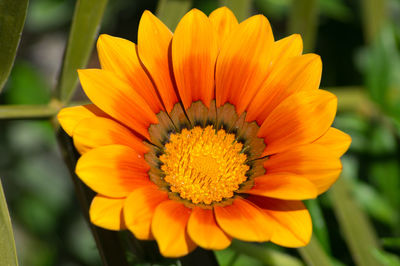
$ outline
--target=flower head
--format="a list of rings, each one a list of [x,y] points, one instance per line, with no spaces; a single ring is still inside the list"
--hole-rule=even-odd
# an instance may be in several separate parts
[[[297,247],[307,245],[312,231],[310,215],[301,200],[313,198],[324,192],[335,182],[341,171],[340,157],[347,149],[351,141],[349,136],[331,126],[336,112],[337,99],[333,94],[319,89],[322,65],[320,57],[314,54],[302,54],[302,41],[299,35],[293,35],[275,42],[268,19],[261,15],[256,15],[239,24],[229,8],[219,8],[207,16],[194,8],[182,18],[174,34],[150,12],[144,12],[139,25],[138,44],[122,39],[105,35],[100,36],[97,45],[101,69],[78,70],[83,89],[93,104],[64,108],[57,117],[65,131],[73,138],[76,148],[82,155],[76,166],[76,172],[80,179],[97,193],[90,208],[90,217],[94,224],[112,230],[129,229],[138,239],[155,239],[163,255],[171,257],[183,256],[198,246],[208,249],[225,249],[233,238],[248,241],[271,241],[282,246]]]

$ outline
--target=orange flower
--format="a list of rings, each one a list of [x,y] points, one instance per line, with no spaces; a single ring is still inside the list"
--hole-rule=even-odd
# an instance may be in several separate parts
[[[170,257],[184,256],[198,246],[208,249],[225,249],[233,238],[248,241],[270,241],[286,247],[305,246],[309,241],[312,229],[310,215],[301,200],[314,198],[325,191],[337,180],[342,168],[339,158],[347,150],[351,140],[347,134],[331,127],[336,112],[337,100],[333,94],[319,89],[322,65],[319,55],[302,53],[302,41],[299,35],[293,35],[275,42],[268,19],[258,14],[239,24],[229,8],[216,9],[209,17],[194,8],[182,18],[174,34],[159,20],[148,11],[144,12],[139,25],[138,44],[122,39],[105,35],[100,36],[97,46],[102,69],[79,70],[80,81],[85,92],[93,104],[64,108],[57,117],[65,131],[73,138],[76,148],[82,155],[76,166],[77,176],[97,193],[90,208],[91,221],[98,226],[112,230],[128,229],[139,239],[156,239],[162,255]]]

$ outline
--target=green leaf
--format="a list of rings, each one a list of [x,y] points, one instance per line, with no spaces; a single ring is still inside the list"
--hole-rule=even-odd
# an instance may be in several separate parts
[[[198,9],[200,10],[206,14],[210,14],[216,9],[220,7],[219,2],[214,0],[193,0],[193,7]]]
[[[221,6],[226,6],[232,10],[239,22],[240,22],[248,18],[251,14],[252,0],[221,0],[219,1]]]
[[[343,22],[348,22],[348,21],[353,18],[351,9],[347,5],[344,0],[319,0],[320,12],[325,16],[336,19],[337,20]]]
[[[386,0],[363,0],[365,1],[360,1],[361,5],[361,9],[363,17],[364,34],[368,42],[373,41],[378,34],[381,29],[382,25],[384,25],[387,18],[386,9]]]
[[[2,265],[13,266],[18,264],[13,234],[10,217],[8,211],[7,205],[2,186],[0,179],[0,261]]]
[[[28,0],[2,0],[0,3],[0,52],[0,93],[4,86],[11,71],[12,67],[16,54],[26,16],[27,9],[28,5]]]
[[[400,249],[400,237],[394,237],[390,238],[391,237],[387,238],[383,238],[381,241],[384,247]]]
[[[315,236],[312,236],[312,237],[308,245],[304,247],[298,249],[299,252],[301,256],[306,262],[308,265],[323,266],[333,265],[333,264],[329,256],[326,254],[318,240]]]
[[[345,2],[344,0],[318,0],[319,10],[320,14],[325,17],[330,18],[346,23],[353,19],[352,11]],[[276,19],[284,20],[289,12],[290,6],[293,2],[293,0],[255,0],[256,9],[261,11],[265,15],[269,18]]]
[[[352,256],[357,265],[363,266],[376,265],[381,265],[372,252],[380,249],[375,232],[367,217],[356,202],[347,182],[348,182],[342,175],[329,192],[329,193],[338,222],[346,242],[350,248]]]
[[[381,32],[375,37],[374,41],[368,51],[367,56],[365,79],[366,86],[372,99],[384,109],[386,108],[386,99],[390,85],[391,73],[391,69],[393,61],[397,55],[397,50],[394,37],[390,29],[385,27],[385,30]]]
[[[99,30],[99,26],[108,0],[78,0],[76,4],[69,37],[59,82],[56,90],[57,98],[63,102],[64,104],[69,102],[76,88],[78,78],[77,73],[77,69],[85,67],[89,58],[96,38]]]
[[[191,0],[159,0],[156,13],[157,17],[172,31],[174,31],[181,18],[186,14],[192,6],[192,4],[193,4]]]
[[[318,199],[304,201],[309,211],[312,218],[313,224],[313,232],[319,241],[321,245],[326,253],[331,254],[331,247],[330,249],[328,230]]]
[[[370,95],[371,99],[376,102],[383,111],[399,121],[400,121],[400,54],[398,48],[398,42],[399,34],[396,34],[396,25],[388,23],[381,27],[370,46],[366,51],[364,61],[365,79],[365,83]]]
[[[374,256],[380,261],[382,265],[389,266],[400,266],[400,257],[385,251],[379,250],[374,250],[373,253]]]
[[[294,266],[298,266],[303,265],[301,261],[294,257],[282,252],[269,248],[264,245],[244,242],[237,240],[233,240],[230,248],[240,253],[248,256],[248,257],[256,259],[262,262],[263,265],[277,265]]]
[[[376,111],[376,107],[372,103],[369,98],[365,88],[356,86],[344,86],[342,87],[325,87],[321,89],[330,91],[337,96],[338,100],[338,111],[343,112],[349,111],[350,112],[360,112],[366,115],[370,115]]]
[[[315,43],[317,33],[318,23],[318,0],[296,0],[292,2],[291,13],[290,15],[288,28],[289,30],[289,34],[297,33],[302,35],[303,40],[304,52],[309,52],[313,50]]]
[[[360,182],[354,183],[354,195],[357,199],[371,216],[377,220],[388,225],[395,227],[398,225],[399,217],[398,213],[396,211],[386,199],[371,186]],[[385,175],[380,177],[385,178]]]
[[[289,9],[292,2],[291,0],[255,0],[254,2],[255,8],[261,12],[263,14],[269,19],[274,20],[286,20]]]

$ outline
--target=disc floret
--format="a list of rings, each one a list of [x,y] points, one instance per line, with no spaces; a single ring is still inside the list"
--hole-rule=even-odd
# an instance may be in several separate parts
[[[162,164],[161,169],[165,175],[164,179],[170,186],[171,192],[176,192],[182,198],[190,201],[195,204],[204,204],[209,205],[234,196],[234,192],[238,189],[240,184],[247,180],[246,172],[250,169],[246,162],[247,158],[246,154],[242,153],[243,144],[235,140],[235,135],[228,133],[222,129],[216,131],[211,125],[205,128],[195,127],[189,130],[184,128],[180,133],[171,134],[169,142],[165,146],[165,152],[160,158]]]

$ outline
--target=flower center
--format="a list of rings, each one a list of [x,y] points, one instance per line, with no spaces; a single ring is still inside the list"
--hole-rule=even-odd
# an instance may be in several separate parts
[[[189,200],[195,204],[211,204],[233,196],[239,185],[247,179],[246,172],[250,169],[246,162],[247,156],[242,151],[243,145],[235,140],[235,135],[227,133],[223,129],[216,131],[211,125],[205,128],[195,127],[190,130],[184,129],[179,133],[171,134],[169,143],[166,144],[164,154],[159,157],[163,164],[161,168],[165,175],[164,179],[169,185],[172,192],[178,193],[181,198]]]

